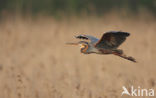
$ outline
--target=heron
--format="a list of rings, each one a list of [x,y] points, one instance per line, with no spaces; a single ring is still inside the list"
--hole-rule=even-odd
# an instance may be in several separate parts
[[[118,48],[126,39],[130,34],[131,33],[119,31],[107,31],[109,32],[105,32],[101,38],[102,39],[99,39],[93,36],[89,35],[79,35],[74,37],[81,40],[79,42],[71,43],[67,43],[65,44],[72,45],[79,45],[80,47],[80,52],[84,54],[90,54],[94,53],[99,54],[112,54],[123,58],[129,60],[133,62],[136,62],[135,58],[134,58],[130,56],[125,55],[122,49],[118,49]]]

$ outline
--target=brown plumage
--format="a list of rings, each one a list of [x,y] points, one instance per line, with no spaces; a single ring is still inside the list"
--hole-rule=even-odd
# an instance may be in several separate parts
[[[112,54],[123,58],[131,61],[136,62],[136,61],[133,57],[129,56],[126,56],[121,49],[118,49],[118,48],[126,39],[130,34],[131,33],[119,31],[110,31],[105,33],[104,33],[101,39],[98,39],[92,36],[88,35],[82,35],[76,36],[77,39],[88,40],[90,40],[90,42],[84,41],[80,41],[77,43],[68,43],[66,44],[75,45],[80,45],[81,47],[81,53],[88,54],[92,53],[101,54]]]

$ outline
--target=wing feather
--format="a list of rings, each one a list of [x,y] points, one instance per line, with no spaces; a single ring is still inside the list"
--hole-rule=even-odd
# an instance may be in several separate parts
[[[77,37],[75,38],[86,40],[90,40],[91,42],[91,44],[93,44],[97,43],[99,39],[95,37],[88,35],[79,35],[74,37]]]
[[[99,48],[112,49],[119,47],[126,39],[126,36],[127,38],[130,34],[128,32],[116,31],[111,31],[104,33],[101,39],[96,43],[95,47]]]

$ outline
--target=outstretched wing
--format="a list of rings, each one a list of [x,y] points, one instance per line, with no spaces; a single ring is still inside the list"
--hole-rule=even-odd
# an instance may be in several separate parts
[[[98,42],[100,40],[95,37],[88,35],[79,35],[74,37],[77,37],[75,38],[81,39],[90,40],[92,45],[93,44],[94,44]]]
[[[127,38],[130,34],[128,32],[116,31],[110,31],[105,33],[104,33],[101,39],[96,43],[95,47],[100,48],[109,49],[113,49],[118,47],[126,40],[126,36]]]

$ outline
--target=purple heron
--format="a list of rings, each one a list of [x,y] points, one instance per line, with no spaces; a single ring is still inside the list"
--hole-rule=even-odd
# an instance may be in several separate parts
[[[81,53],[88,54],[94,53],[99,54],[113,54],[115,55],[131,61],[133,62],[137,62],[136,61],[133,57],[129,56],[126,56],[123,52],[123,50],[117,48],[126,40],[126,38],[131,34],[127,32],[117,31],[110,31],[105,33],[104,33],[101,39],[99,39],[89,35],[82,35],[74,36],[78,39],[82,39],[84,41],[80,41],[76,43],[68,43],[66,44],[73,45],[80,45],[80,49]],[[91,42],[89,42],[85,40],[89,40]]]

